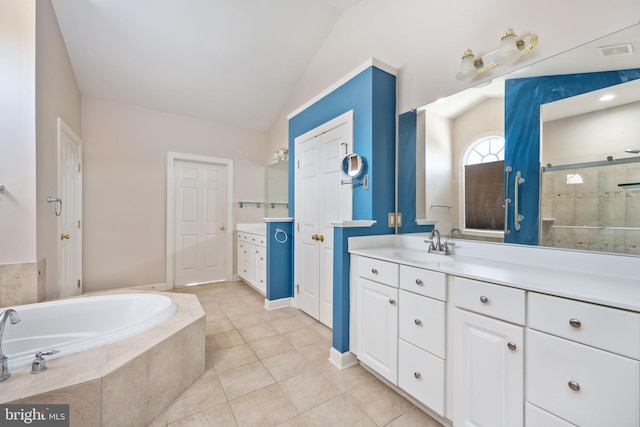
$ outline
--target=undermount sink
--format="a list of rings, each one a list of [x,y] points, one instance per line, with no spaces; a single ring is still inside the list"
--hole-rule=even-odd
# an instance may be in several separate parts
[[[454,261],[452,257],[447,255],[437,254],[431,253],[424,251],[405,249],[400,249],[392,252],[391,255],[395,257],[409,261],[418,263],[435,262],[447,262]]]

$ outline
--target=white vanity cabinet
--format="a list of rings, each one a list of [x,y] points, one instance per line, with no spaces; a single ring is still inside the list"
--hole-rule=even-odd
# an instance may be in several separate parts
[[[238,231],[237,234],[237,273],[244,281],[255,288],[264,295],[266,295],[266,238],[264,235]]]
[[[398,351],[398,264],[366,258],[360,258],[358,262],[357,317],[357,336],[358,358],[368,366],[392,383],[397,385]]]
[[[513,427],[524,426],[524,326],[525,292],[521,290],[473,280],[456,277],[451,277],[451,283],[455,307],[453,317],[453,421],[455,426],[476,426]]]
[[[591,426],[640,426],[640,314],[557,297],[530,292],[528,302],[528,322],[526,355],[527,365],[527,427],[540,427],[548,425],[537,421],[542,412],[548,419],[563,419],[566,425]]]

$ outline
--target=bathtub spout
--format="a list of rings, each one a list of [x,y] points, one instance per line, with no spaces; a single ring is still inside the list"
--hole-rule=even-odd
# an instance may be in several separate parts
[[[2,349],[2,342],[4,329],[6,322],[7,318],[9,319],[11,324],[15,324],[21,321],[16,311],[12,309],[8,309],[0,313],[0,358],[1,368],[0,381],[7,379],[10,375],[8,368],[8,358],[4,353]]]

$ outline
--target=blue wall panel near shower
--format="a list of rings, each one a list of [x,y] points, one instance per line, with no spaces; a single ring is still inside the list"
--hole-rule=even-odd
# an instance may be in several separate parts
[[[267,293],[266,298],[270,301],[291,297],[292,295],[291,287],[293,270],[291,253],[293,248],[291,235],[292,233],[292,222],[266,222],[267,238]]]
[[[349,351],[349,257],[347,243],[348,237],[356,235],[389,234],[395,231],[387,226],[387,213],[395,211],[395,144],[396,122],[395,116],[396,94],[396,77],[373,66],[363,71],[289,120],[289,159],[295,159],[295,138],[348,111],[353,110],[353,151],[365,159],[369,178],[369,188],[365,190],[363,186],[354,187],[353,196],[353,220],[375,220],[376,224],[371,227],[361,228],[346,228],[336,227],[334,231],[333,312],[333,347],[342,352]],[[295,174],[295,160],[289,161],[289,216],[294,218]],[[293,296],[293,282],[290,291]]]
[[[509,209],[508,226],[510,233],[505,236],[505,242],[538,245],[539,221],[540,154],[540,105],[626,82],[640,78],[640,69],[625,70],[540,77],[506,80],[505,85],[505,167],[512,166],[513,170],[506,185],[509,190],[508,197],[514,200],[514,174],[520,170],[525,182],[519,186],[519,211],[524,217],[521,223],[521,231],[514,231],[514,209]]]

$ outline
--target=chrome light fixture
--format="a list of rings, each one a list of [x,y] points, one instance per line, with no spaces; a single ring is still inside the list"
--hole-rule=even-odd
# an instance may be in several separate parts
[[[518,37],[512,28],[508,28],[502,36],[500,48],[494,50],[490,52],[476,57],[473,53],[471,49],[467,49],[463,55],[461,65],[455,77],[459,80],[469,80],[475,77],[479,74],[490,70],[500,65],[507,64],[529,53],[536,45],[538,41],[538,37],[533,34],[528,34]]]
[[[288,149],[284,147],[280,147],[279,149],[275,150],[274,151],[272,158],[275,160],[280,161],[287,160],[288,158]]]

